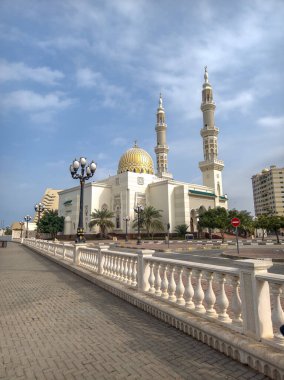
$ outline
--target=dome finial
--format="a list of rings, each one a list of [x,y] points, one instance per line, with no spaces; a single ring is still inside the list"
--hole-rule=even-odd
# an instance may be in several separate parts
[[[208,76],[207,65],[205,66],[205,70],[204,77],[205,83],[208,83]]]
[[[162,98],[162,94],[160,91],[159,102],[159,109],[163,109],[163,102]]]
[[[134,140],[134,147],[138,147],[137,142],[137,140]]]

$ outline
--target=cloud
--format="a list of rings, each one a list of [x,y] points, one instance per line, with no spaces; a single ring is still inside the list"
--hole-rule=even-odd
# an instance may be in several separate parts
[[[243,91],[237,94],[232,98],[227,100],[221,99],[221,100],[218,105],[218,108],[219,112],[222,112],[236,109],[242,112],[246,112],[251,105],[252,105],[255,100],[255,98],[254,94],[252,90],[246,90],[248,91]]]
[[[99,72],[94,71],[87,67],[81,68],[77,70],[76,76],[77,80],[77,84],[79,87],[90,88],[95,88],[96,94],[101,97],[101,103],[100,101],[101,106],[113,108],[112,107],[120,106],[122,104],[120,100],[123,98],[125,103],[126,99],[127,101],[128,96],[124,89],[124,88],[111,83]]]
[[[53,70],[47,67],[39,67],[35,68],[29,67],[25,64],[21,62],[14,63],[8,62],[4,60],[0,60],[0,82],[19,81],[24,81],[28,80],[43,84],[50,85],[54,85],[58,84],[58,81],[64,78],[64,74],[57,70]]]
[[[101,81],[102,81],[102,77],[101,73],[95,72],[88,68],[80,68],[82,69],[78,69],[76,75],[77,80],[77,84],[79,87],[83,87],[90,88],[96,86],[98,86]]]
[[[5,109],[14,109],[22,111],[31,111],[54,110],[60,110],[64,109],[68,107],[74,103],[74,99],[66,98],[64,94],[59,92],[48,93],[44,95],[32,91],[26,90],[19,90],[17,91],[11,92],[2,97],[0,105]]]
[[[284,116],[275,117],[273,116],[267,116],[259,119],[258,119],[257,123],[261,126],[265,128],[274,128],[272,129],[284,128]]]

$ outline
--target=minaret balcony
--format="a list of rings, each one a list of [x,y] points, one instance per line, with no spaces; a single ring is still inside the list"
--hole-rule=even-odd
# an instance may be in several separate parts
[[[222,171],[224,167],[224,161],[216,159],[212,160],[208,160],[199,162],[199,167],[201,171],[210,170],[217,170]]]
[[[205,137],[212,136],[217,137],[219,133],[219,128],[217,128],[214,126],[213,128],[209,128],[208,126],[203,128],[200,131],[200,133],[203,138]]]
[[[155,151],[156,155],[158,153],[168,153],[169,149],[170,148],[166,145],[158,145],[155,147]]]

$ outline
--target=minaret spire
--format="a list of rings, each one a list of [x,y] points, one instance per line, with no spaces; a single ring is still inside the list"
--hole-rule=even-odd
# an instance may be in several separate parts
[[[166,140],[166,134],[167,126],[165,120],[165,113],[164,109],[163,104],[162,94],[160,93],[159,101],[159,105],[157,111],[157,120],[155,129],[157,137],[157,145],[155,148],[157,167],[157,176],[162,177],[168,178],[172,178],[172,175],[168,171],[168,157],[167,159],[169,149]]]
[[[215,103],[213,100],[213,92],[212,87],[208,80],[208,75],[207,66],[205,66],[203,89],[202,90],[202,97],[201,110],[203,114],[203,127],[200,132],[203,139],[203,145],[204,161],[199,163],[199,167],[203,174],[203,185],[213,188],[215,195],[217,196],[216,201],[218,206],[219,197],[223,195],[222,182],[222,171],[224,167],[224,162],[218,159],[218,140],[217,140],[219,129],[215,127],[214,114],[216,107]]]

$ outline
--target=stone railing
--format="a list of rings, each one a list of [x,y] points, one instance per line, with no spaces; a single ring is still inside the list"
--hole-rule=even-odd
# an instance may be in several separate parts
[[[56,243],[32,239],[25,239],[23,243],[44,254],[56,257],[69,263],[77,268],[81,268],[100,276],[101,281],[112,282],[111,292],[117,282],[120,288],[125,285],[125,292],[132,292],[130,298],[123,297],[138,306],[171,324],[240,361],[247,364],[272,378],[284,380],[284,339],[278,329],[284,323],[283,300],[282,295],[284,284],[284,276],[267,273],[273,262],[269,259],[259,260],[239,260],[234,262],[234,266],[220,266],[201,263],[160,258],[153,256],[154,250],[141,250],[136,253],[127,252],[106,246],[97,246],[93,248],[83,245],[73,245],[69,243]],[[260,341],[268,349],[267,354],[256,354],[256,348]],[[185,330],[185,323],[189,325],[195,318],[199,321],[196,326],[204,326],[193,329],[189,327]],[[178,315],[183,315],[183,325],[180,321]],[[169,317],[169,313],[176,316],[173,323],[173,316]],[[253,347],[248,355],[249,345]],[[243,337],[248,337],[245,344]],[[129,300],[134,297],[136,301]]]

